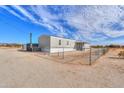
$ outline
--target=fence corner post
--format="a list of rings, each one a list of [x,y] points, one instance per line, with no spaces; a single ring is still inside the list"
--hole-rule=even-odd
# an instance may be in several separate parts
[[[91,54],[92,50],[90,46],[90,51],[89,55],[90,53],[89,58],[89,65],[92,65],[92,61],[91,63],[92,60],[91,58],[92,56],[91,57],[92,52]]]
[[[64,46],[63,48],[63,60],[64,58]]]

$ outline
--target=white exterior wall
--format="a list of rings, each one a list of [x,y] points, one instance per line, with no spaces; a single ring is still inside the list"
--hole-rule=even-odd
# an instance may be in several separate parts
[[[45,52],[49,52],[50,50],[50,37],[48,36],[40,36],[38,41],[39,43],[39,48],[41,48],[41,51]]]
[[[90,44],[86,43],[85,43],[83,48],[85,49],[85,51],[91,50],[90,49]]]
[[[52,53],[58,52],[69,51],[76,51],[76,49],[72,48],[51,48],[50,51]]]
[[[50,43],[51,41],[50,46],[50,52],[52,53],[57,52],[70,51],[75,51],[74,47],[75,49],[75,40],[66,39],[62,38],[56,37],[51,36],[50,39]],[[61,45],[59,45],[59,40],[61,40]],[[68,41],[68,45],[67,43]]]
[[[27,45],[25,43],[22,47],[23,50],[27,50]]]
[[[39,39],[39,48],[41,48],[41,51],[53,53],[57,52],[70,51],[76,51],[75,47],[76,41],[74,40],[62,38],[51,36],[40,36]],[[90,44],[85,43],[83,47],[84,48],[90,48]],[[61,45],[59,45],[59,40],[61,40]],[[84,50],[88,50],[90,49],[86,49]],[[69,42],[69,44],[66,43]]]

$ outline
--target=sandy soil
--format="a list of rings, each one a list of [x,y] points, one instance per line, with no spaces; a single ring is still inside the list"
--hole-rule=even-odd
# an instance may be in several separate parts
[[[93,47],[91,53],[90,53],[89,49],[88,51],[77,51],[63,52],[65,53],[61,52],[53,53],[48,54],[50,53],[40,52],[33,52],[34,56],[38,56],[38,57],[46,59],[51,61],[51,60],[55,62],[64,63],[72,64],[76,64],[89,65],[90,63],[90,56],[91,58],[91,63],[92,63],[102,55],[103,55],[103,50],[100,51],[99,49],[95,49]],[[89,55],[91,54],[91,56]]]
[[[64,64],[43,58],[42,57],[34,56],[32,53],[26,52],[17,51],[17,49],[11,49],[8,48],[4,49],[0,49],[0,87],[22,87],[20,88],[29,87],[53,87],[70,88],[77,87],[75,88],[82,87],[124,87],[124,59],[120,59],[117,57],[117,53],[121,50],[119,49],[112,49],[105,55],[98,59],[96,63],[91,66],[85,65],[84,65]]]

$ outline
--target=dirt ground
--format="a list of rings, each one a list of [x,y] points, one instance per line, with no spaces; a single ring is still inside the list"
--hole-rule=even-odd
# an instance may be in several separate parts
[[[55,62],[63,63],[74,64],[89,65],[91,63],[93,64],[102,54],[103,56],[106,51],[107,53],[107,50],[105,50],[102,48],[92,48],[92,51],[90,51],[90,49],[85,50],[87,51],[69,51],[71,52],[67,51],[69,52],[64,52],[50,53],[46,52],[48,53],[44,52],[33,52],[34,56],[35,56],[46,59],[51,61],[51,60]]]
[[[74,88],[93,87],[119,87],[124,87],[124,59],[121,59],[117,57],[118,52],[122,49],[112,49],[105,55],[101,57],[92,66],[86,65],[68,64],[64,64],[59,62],[55,62],[51,60],[46,59],[41,57],[35,56],[33,53],[27,52],[18,51],[18,49],[0,48],[0,87],[8,88],[6,87],[13,88],[18,88],[16,87],[23,88],[27,88],[32,87],[30,88],[36,87],[41,88],[45,87],[49,88],[60,88],[58,87],[65,88]]]
[[[50,53],[37,52],[33,52],[34,56],[38,56],[38,57],[46,59],[52,61],[61,63],[76,64],[84,64],[89,65],[89,53],[90,55],[89,51],[72,51],[70,52],[64,52],[64,56],[63,57],[63,52],[56,53],[52,53],[48,54]]]

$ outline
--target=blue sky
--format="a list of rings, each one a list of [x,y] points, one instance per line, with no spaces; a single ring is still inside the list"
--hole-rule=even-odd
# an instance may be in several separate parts
[[[38,6],[0,6],[0,42],[5,43],[28,43],[29,41],[29,33],[32,32],[33,34],[33,43],[37,43],[39,35],[51,35],[68,38],[77,40],[90,42],[92,44],[124,44],[124,6],[73,6],[43,6],[36,5]]]

